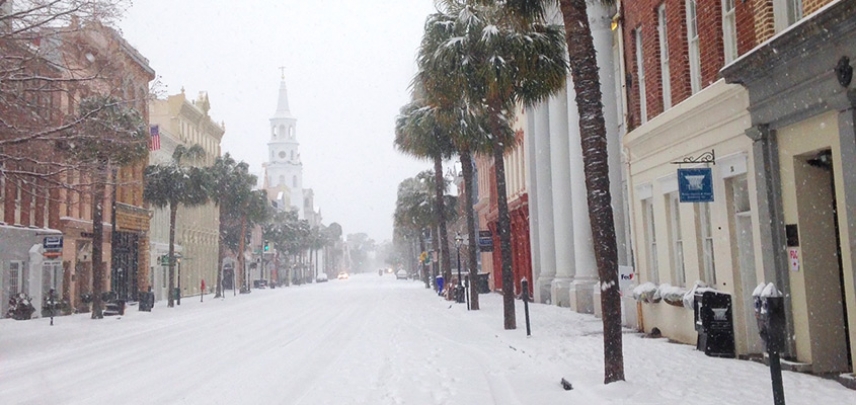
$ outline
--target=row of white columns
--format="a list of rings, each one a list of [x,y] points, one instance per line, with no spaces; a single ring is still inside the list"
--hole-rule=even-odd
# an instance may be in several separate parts
[[[589,313],[594,312],[594,295],[598,279],[588,210],[578,113],[572,79],[568,78],[566,89],[546,102],[531,109],[528,129],[529,166],[530,202],[530,229],[532,233],[533,271],[535,278],[535,299],[539,302],[568,307],[578,312]],[[620,160],[613,164],[618,157],[617,122],[617,106],[613,96],[612,34],[609,27],[611,15],[608,9],[599,5],[589,5],[589,15],[598,56],[597,61],[601,69],[601,85],[604,96],[604,110],[613,109],[605,115],[609,137],[615,138],[610,145],[610,167],[614,165],[619,177],[610,176],[613,184],[613,199],[620,198]],[[616,221],[623,217],[619,211],[616,215]]]

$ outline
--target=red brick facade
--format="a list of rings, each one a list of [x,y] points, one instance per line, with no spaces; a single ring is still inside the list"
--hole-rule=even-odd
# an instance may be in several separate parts
[[[631,80],[629,91],[629,129],[638,127],[642,122],[639,92],[639,84],[636,49],[636,30],[642,31],[642,48],[646,89],[645,93],[648,121],[664,111],[660,50],[660,41],[658,31],[658,7],[664,4],[666,13],[666,29],[668,42],[671,97],[671,104],[675,106],[692,95],[687,27],[687,0],[636,0],[622,2],[626,69]],[[725,48],[723,36],[723,0],[696,0],[701,76],[701,90],[719,80],[719,71],[725,64]],[[738,55],[743,55],[775,34],[773,0],[734,0]],[[807,16],[833,0],[803,0],[803,15]]]
[[[677,105],[692,95],[687,26],[687,0],[640,0],[623,2],[623,18],[624,26],[626,70],[632,78],[632,86],[629,92],[631,129],[639,126],[642,121],[638,88],[639,84],[636,49],[636,29],[642,32],[642,47],[647,99],[647,119],[652,119],[664,111],[662,91],[663,87],[661,71],[660,38],[658,32],[658,7],[665,4],[666,24],[666,34],[668,45],[670,92],[672,106]],[[696,0],[702,89],[719,80],[719,71],[725,62],[722,22],[722,0]],[[737,0],[735,4],[737,31],[738,53],[742,54],[754,47],[756,43],[753,10],[756,2],[763,2],[768,0],[750,0],[746,2]]]

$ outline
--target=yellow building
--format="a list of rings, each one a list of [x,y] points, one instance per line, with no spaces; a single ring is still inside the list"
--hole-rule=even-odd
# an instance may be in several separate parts
[[[151,101],[150,106],[150,124],[159,128],[160,149],[151,153],[149,164],[164,164],[171,161],[173,152],[178,145],[189,147],[200,144],[205,151],[205,157],[198,161],[185,161],[181,163],[199,166],[210,166],[221,153],[220,143],[225,131],[224,125],[215,123],[208,114],[210,106],[207,94],[201,92],[196,100],[188,100],[182,88],[182,93]],[[206,285],[206,292],[213,291],[216,285],[218,255],[219,209],[213,202],[197,207],[178,207],[175,240],[176,250],[181,256],[177,271],[176,288],[180,285],[182,296],[199,295],[202,279]],[[169,229],[169,208],[155,210],[152,220],[151,242],[152,283],[157,300],[166,298],[168,268],[157,259],[168,255]]]

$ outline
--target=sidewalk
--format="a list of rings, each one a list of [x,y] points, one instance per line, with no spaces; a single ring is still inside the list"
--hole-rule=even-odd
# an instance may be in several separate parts
[[[673,343],[664,338],[651,339],[629,330],[625,332],[623,341],[626,382],[603,385],[602,320],[591,315],[577,314],[566,308],[540,304],[530,304],[532,336],[526,337],[523,303],[515,300],[518,330],[502,331],[502,300],[498,293],[480,296],[482,312],[478,314],[467,314],[466,304],[453,304],[454,317],[487,324],[512,351],[524,352],[541,366],[556,368],[555,383],[557,387],[563,377],[573,384],[574,390],[567,392],[568,403],[589,404],[668,404],[677,402],[691,404],[773,404],[769,369],[765,365],[749,361],[708,357],[693,346]],[[807,374],[785,371],[783,377],[787,404],[856,404],[856,391],[848,389],[837,382]],[[442,305],[450,305],[448,301],[442,301]]]

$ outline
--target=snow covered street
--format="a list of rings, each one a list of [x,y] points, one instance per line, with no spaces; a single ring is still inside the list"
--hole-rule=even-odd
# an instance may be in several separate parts
[[[182,305],[170,310],[160,301],[149,314],[130,307],[125,315],[92,322],[86,314],[57,318],[53,327],[46,318],[28,321],[0,320],[0,403],[5,404],[423,404],[731,404],[773,404],[767,367],[751,362],[707,357],[690,346],[669,343],[663,339],[644,339],[633,333],[625,334],[624,348],[627,382],[602,386],[600,319],[551,306],[531,305],[533,337],[526,338],[522,304],[518,302],[518,330],[502,330],[500,295],[482,296],[482,311],[467,312],[465,305],[443,301],[418,282],[368,274],[341,281],[278,289],[254,290],[252,294],[216,300],[211,296],[182,298]],[[785,371],[784,382],[787,404],[856,404],[856,393],[831,380]],[[559,383],[564,377],[574,385],[573,391],[564,391]]]

